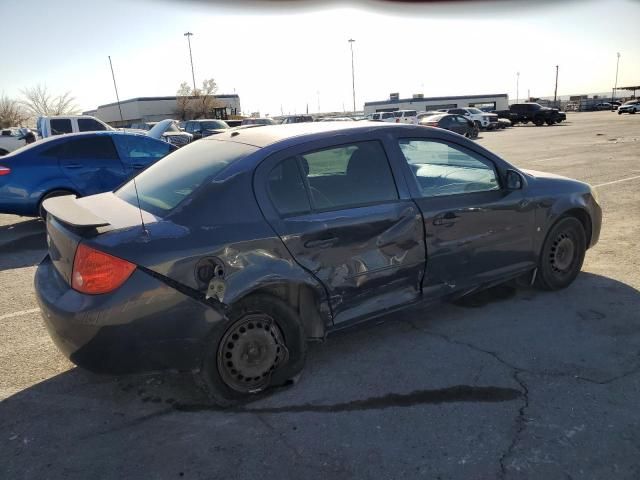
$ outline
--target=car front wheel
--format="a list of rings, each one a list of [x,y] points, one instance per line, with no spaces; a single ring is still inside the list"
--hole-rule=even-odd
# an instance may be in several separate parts
[[[306,343],[301,323],[295,311],[280,299],[269,295],[257,294],[248,297],[232,308],[227,320],[214,328],[207,343],[202,367],[197,379],[213,402],[222,407],[231,407],[257,398],[271,386],[281,385],[299,374],[303,368],[306,356]]]
[[[574,217],[566,217],[559,220],[550,230],[545,240],[539,260],[538,269],[536,277],[536,285],[540,288],[547,290],[556,290],[564,288],[571,284],[580,272],[584,259],[586,248],[586,237],[583,225]]]

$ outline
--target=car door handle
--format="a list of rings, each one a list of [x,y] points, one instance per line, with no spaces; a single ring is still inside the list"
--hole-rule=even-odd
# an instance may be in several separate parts
[[[433,225],[440,226],[445,226],[454,224],[457,219],[459,218],[457,214],[453,212],[447,212],[443,214],[436,216],[433,221]]]
[[[83,165],[76,163],[67,163],[63,165],[65,166],[63,167],[67,168],[74,169],[82,168],[83,166]]]
[[[338,237],[331,237],[315,240],[311,240],[304,243],[305,248],[327,248],[332,246],[338,241]]]
[[[137,164],[132,164],[132,167],[138,169],[145,168],[146,165],[142,164],[139,164],[135,163]]]

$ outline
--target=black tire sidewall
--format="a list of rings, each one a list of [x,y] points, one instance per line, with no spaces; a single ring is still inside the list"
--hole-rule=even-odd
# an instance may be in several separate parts
[[[574,217],[563,217],[556,222],[550,230],[543,245],[539,260],[538,270],[536,280],[536,284],[540,287],[547,290],[556,290],[565,288],[573,282],[579,273],[582,267],[586,250],[586,235],[582,223]],[[569,232],[574,241],[575,245],[577,259],[571,271],[567,275],[560,277],[554,272],[550,264],[547,260],[551,254],[551,250],[554,240],[563,232]]]
[[[205,390],[213,402],[222,407],[229,407],[255,400],[264,396],[270,387],[281,385],[301,372],[305,364],[307,346],[302,326],[297,314],[291,307],[277,297],[265,294],[254,294],[245,298],[232,307],[226,319],[214,327],[208,336],[203,357],[203,362],[198,377],[198,382]],[[287,362],[276,370],[272,376],[269,386],[262,391],[250,394],[239,392],[231,388],[222,380],[217,367],[217,354],[220,341],[231,326],[250,313],[262,313],[268,315],[276,322],[282,333],[289,355]]]
[[[59,189],[61,190],[53,190],[44,195],[41,199],[38,204],[38,217],[46,221],[46,217],[43,213],[43,203],[46,199],[62,196],[71,195],[75,195],[75,193],[71,191],[67,190]]]

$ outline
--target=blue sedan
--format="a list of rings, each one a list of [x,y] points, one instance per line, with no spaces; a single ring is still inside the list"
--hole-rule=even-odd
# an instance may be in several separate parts
[[[5,156],[0,159],[0,213],[4,213],[31,216],[42,215],[41,205],[45,199],[57,196],[72,194],[80,197],[104,192],[112,190],[137,173],[175,149],[171,144],[142,135],[113,131],[91,132],[52,137],[21,148]]]

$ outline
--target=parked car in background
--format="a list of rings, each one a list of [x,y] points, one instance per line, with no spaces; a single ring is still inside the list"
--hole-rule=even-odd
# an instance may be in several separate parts
[[[574,102],[567,103],[564,109],[566,111],[578,111],[579,109],[579,104]]]
[[[627,113],[634,114],[640,111],[640,100],[636,99],[632,100],[630,100],[625,102],[621,105],[619,106],[618,110],[618,114]]]
[[[417,122],[420,123],[420,121],[424,118],[429,117],[435,115],[439,115],[443,113],[443,112],[435,110],[430,110],[432,111],[426,111],[418,112],[417,117]]]
[[[189,143],[193,140],[193,136],[191,133],[183,132],[178,126],[178,121],[170,119],[166,119],[159,122],[150,129],[147,133],[149,137],[165,141],[179,147],[183,146]]]
[[[318,120],[317,121],[327,122],[340,121],[354,121],[354,119],[349,117],[325,117]]]
[[[537,126],[541,126],[545,124],[552,125],[567,118],[566,114],[555,108],[544,107],[536,103],[519,103],[510,105],[509,110],[503,110],[494,112],[501,118],[506,118],[510,120],[514,126],[519,123],[525,124],[532,122]]]
[[[266,117],[264,118],[246,118],[242,120],[242,126],[249,125],[275,125],[276,123],[272,118],[268,118]]]
[[[238,127],[242,125],[242,119],[226,119],[225,122],[230,128],[233,128]]]
[[[464,116],[472,121],[480,128],[491,129],[495,127],[495,125],[491,125],[497,122],[498,117],[496,114],[484,112],[477,108],[473,107],[468,107],[464,108],[460,108],[442,109],[438,111]]]
[[[381,121],[391,123],[395,123],[395,116],[393,112],[377,112],[372,114],[371,115],[371,120],[376,121]]]
[[[417,122],[417,110],[398,110],[393,112],[395,119],[395,123],[416,124]]]
[[[451,131],[472,139],[478,138],[479,129],[476,123],[462,115],[455,114],[439,113],[440,114],[422,118],[419,124],[425,126],[435,127]]]
[[[280,123],[282,124],[305,123],[314,121],[313,117],[310,115],[292,115],[290,116],[285,116],[281,118]]]
[[[610,102],[612,111],[617,110],[622,103],[618,101],[612,101]]]
[[[297,376],[304,368],[308,340],[323,340],[330,332],[395,310],[431,306],[438,299],[454,299],[519,277],[547,291],[568,287],[580,273],[586,249],[598,243],[602,212],[590,185],[556,175],[518,169],[475,143],[441,129],[380,123],[318,122],[282,128],[276,126],[235,130],[202,140],[163,159],[114,192],[78,199],[69,196],[45,200],[49,254],[36,269],[35,292],[47,329],[59,349],[77,365],[95,371],[117,373],[164,369],[195,373],[213,401],[226,407],[257,398],[265,390]]]
[[[30,129],[22,127],[14,127],[12,128],[2,129],[0,132],[0,156],[3,156],[11,152],[36,140],[35,134],[32,133]]]
[[[53,136],[24,147],[0,158],[0,213],[33,216],[41,215],[41,205],[45,199],[62,195],[85,196],[112,190],[128,179],[175,149],[171,144],[142,135],[116,131],[104,131]]]
[[[77,116],[46,116],[38,117],[36,121],[36,126],[39,138],[45,138],[57,135],[72,133],[95,131],[105,131],[114,130],[113,128],[95,117],[83,115]]]
[[[611,110],[612,106],[612,104],[608,102],[603,102],[596,104],[595,107],[596,110]]]
[[[501,129],[507,128],[512,126],[511,120],[503,118],[498,118],[498,124]]]
[[[230,127],[225,121],[216,119],[198,119],[196,120],[190,120],[185,122],[185,131],[188,133],[193,135],[193,140],[197,140],[208,136],[217,134],[225,131]]]

